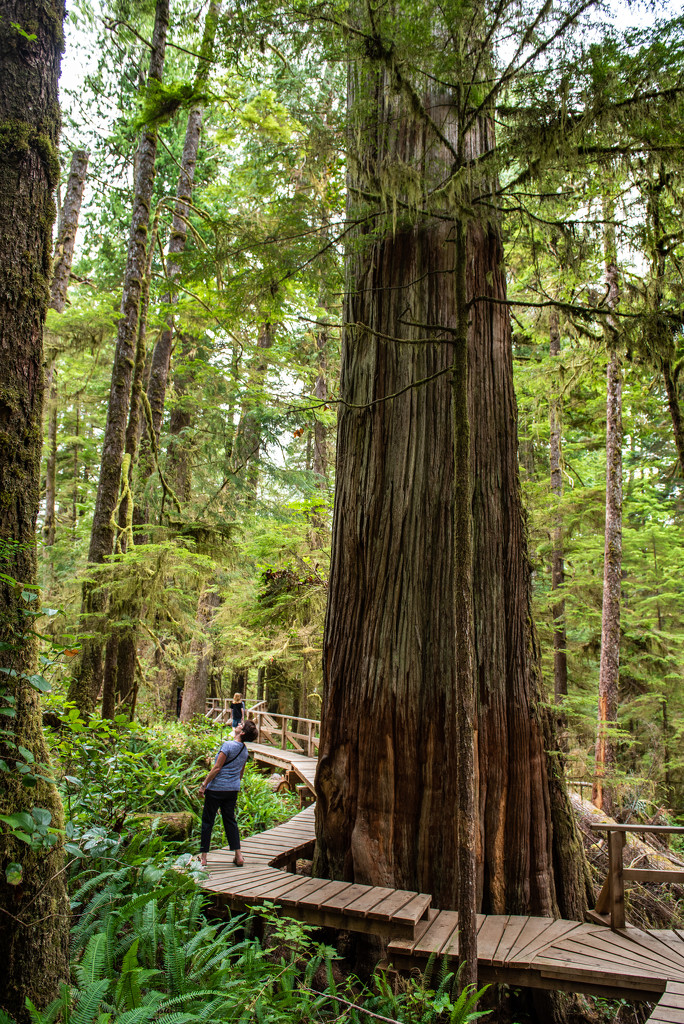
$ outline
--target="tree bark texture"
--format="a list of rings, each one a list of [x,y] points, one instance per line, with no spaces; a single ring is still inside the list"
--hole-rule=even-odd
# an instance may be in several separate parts
[[[62,808],[56,788],[39,777],[31,789],[17,770],[18,744],[28,750],[49,776],[49,755],[43,735],[39,700],[27,679],[36,672],[37,652],[28,611],[35,607],[23,595],[37,584],[36,527],[39,500],[43,394],[42,333],[50,294],[51,232],[55,214],[54,195],[59,180],[58,139],[59,132],[58,81],[63,39],[64,0],[5,0],[0,21],[0,53],[3,59],[0,80],[0,344],[0,555],[3,573],[22,584],[0,579],[0,634],[2,666],[17,674],[2,677],[0,703],[16,715],[2,719],[13,735],[0,743],[0,755],[10,769],[2,774],[2,807],[4,813],[30,812],[35,807],[50,811],[52,827],[62,827]],[[0,1007],[23,1024],[28,1021],[27,996],[41,1009],[57,994],[59,983],[68,976],[67,951],[69,912],[64,883],[62,843],[33,851],[3,827],[0,843],[0,958],[3,972]],[[10,863],[20,863],[24,872],[20,884],[10,885],[5,872]],[[17,28],[35,37],[28,40]]]
[[[74,253],[75,241],[86,178],[89,155],[86,150],[78,149],[73,152],[67,186],[59,222],[59,230],[55,248],[52,277],[50,306],[58,312],[62,312],[66,303],[67,293]]]
[[[553,389],[549,403],[549,425],[550,433],[549,448],[551,492],[556,499],[561,499],[563,491],[562,476],[562,400],[559,375],[554,373]],[[567,644],[565,620],[565,603],[563,598],[554,601],[552,608],[554,647],[554,692],[556,704],[560,704],[567,691]],[[553,532],[552,567],[552,588],[554,592],[564,585],[564,574],[563,524],[561,514],[557,511],[554,517]],[[550,316],[550,356],[560,364],[561,342],[559,316],[557,309],[552,309]]]
[[[88,559],[91,564],[102,564],[112,553],[114,533],[112,518],[118,499],[134,364],[142,285],[145,273],[157,144],[157,130],[145,127],[141,136],[122,299],[121,316],[119,320],[106,424],[101,459],[101,466],[91,534]],[[103,681],[102,640],[97,636],[83,642],[80,664],[69,690],[69,697],[85,710],[91,710],[95,705]],[[157,0],[148,81],[162,79],[169,15],[169,0]],[[106,592],[101,584],[89,580],[83,587],[82,613],[86,630],[97,633],[101,626],[101,617],[106,607]]]
[[[189,722],[195,717],[204,714],[213,658],[213,643],[211,637],[211,626],[214,615],[221,602],[220,596],[212,583],[203,588],[199,599],[197,615],[198,637],[191,643],[191,653],[195,658],[195,665],[188,673],[185,680],[180,713],[180,721]]]
[[[63,312],[66,301],[80,211],[85,185],[89,154],[86,150],[78,149],[73,152],[64,201],[62,205],[54,257],[50,297],[50,306],[58,312]],[[55,511],[56,489],[57,430],[57,409],[58,399],[56,381],[56,354],[53,349],[48,359],[45,389],[49,396],[48,409],[48,446],[46,464],[46,506],[43,530],[44,543],[47,547],[54,545],[56,534],[56,516]]]
[[[453,337],[454,362],[451,378],[454,463],[454,611],[455,633],[456,773],[459,785],[456,825],[458,887],[459,957],[461,964],[458,983],[461,992],[476,984],[478,963],[476,914],[477,908],[477,792],[478,774],[475,761],[477,737],[477,713],[473,670],[474,654],[473,563],[473,504],[471,458],[471,437],[468,401],[469,388],[467,278],[467,223],[465,219],[456,224],[454,243],[454,285],[456,330]]]
[[[612,815],[614,802],[611,778],[616,762],[616,743],[610,732],[617,727],[619,675],[622,551],[622,378],[620,354],[614,345],[609,350],[607,374],[606,473],[606,506],[601,651],[599,675],[598,718],[594,781],[592,797],[594,805]],[[609,246],[607,253],[606,277],[608,288],[608,302],[611,309],[616,309],[618,298],[618,271],[611,253],[613,246]]]
[[[355,211],[356,196],[377,190],[384,169],[400,162],[427,169],[428,185],[441,181],[452,162],[427,120],[414,117],[391,83],[362,65],[350,70],[350,103],[362,92],[368,113],[360,131],[365,147],[351,160],[350,219],[374,211],[375,234],[361,225],[348,251],[331,577],[324,640],[322,732],[317,777],[317,875],[430,892],[439,908],[456,908],[459,888],[456,826],[462,782],[456,764],[458,707],[455,682],[454,575],[454,452],[450,372],[454,357],[451,339],[458,327],[454,290],[455,221],[446,216],[382,217],[382,203]],[[496,225],[471,222],[467,234],[467,297],[493,296],[498,302],[472,304],[467,339],[473,541],[474,674],[477,686],[477,903],[484,912],[581,915],[585,905],[584,862],[554,757],[552,724],[540,704],[539,654],[530,616],[530,574],[517,470],[516,406],[512,381],[512,353],[501,240]],[[426,96],[422,102],[443,136],[456,137],[450,97]],[[476,125],[469,143],[474,156],[490,144],[484,125]],[[553,825],[558,814],[565,847],[557,846]]]

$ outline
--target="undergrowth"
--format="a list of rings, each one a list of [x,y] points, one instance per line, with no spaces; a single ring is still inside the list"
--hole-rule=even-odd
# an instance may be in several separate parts
[[[402,1024],[463,1024],[485,1014],[474,1013],[475,993],[455,994],[456,980],[445,962],[431,961],[423,981],[410,980],[397,994],[380,972],[368,986],[332,968],[339,954],[317,937],[312,928],[282,917],[274,906],[259,909],[268,924],[266,944],[254,936],[253,920],[245,915],[210,922],[206,912],[206,896],[197,884],[204,875],[191,854],[198,838],[171,842],[148,824],[142,826],[133,815],[153,811],[199,813],[197,787],[221,742],[216,728],[145,727],[120,719],[110,722],[82,719],[74,708],[59,699],[50,700],[52,768],[65,803],[67,872],[72,913],[70,977],[64,980],[57,998],[45,1008],[27,1004],[33,1024],[200,1024],[206,1022],[277,1024],[396,1021]],[[265,777],[249,765],[239,803],[239,822],[244,835],[267,828],[295,812],[293,800],[272,793]],[[1,1009],[0,1024],[16,1024]]]

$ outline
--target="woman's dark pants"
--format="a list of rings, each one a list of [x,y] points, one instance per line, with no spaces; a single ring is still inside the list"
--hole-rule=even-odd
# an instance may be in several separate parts
[[[231,850],[240,850],[240,838],[235,816],[235,812],[238,795],[238,791],[215,793],[205,792],[202,817],[200,853],[209,853],[211,837],[216,815],[220,811],[228,844]]]

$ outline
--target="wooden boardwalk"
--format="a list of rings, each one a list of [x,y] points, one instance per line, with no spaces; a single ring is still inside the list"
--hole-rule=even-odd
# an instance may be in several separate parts
[[[293,773],[301,783],[307,787],[311,794],[315,794],[314,782],[316,767],[316,759],[304,755],[291,750],[284,750],[266,744],[248,743],[248,748],[253,755],[256,762],[281,769],[285,774]]]
[[[231,851],[223,849],[208,854],[208,878],[202,883],[218,907],[226,905],[238,911],[270,902],[282,907],[288,915],[312,924],[379,935],[388,941],[388,959],[398,968],[423,967],[431,954],[458,960],[458,914],[432,908],[429,894],[313,878],[294,874],[297,858],[311,858],[315,846],[314,809],[310,806],[285,823],[243,841],[244,867],[235,867]],[[615,931],[600,925],[521,915],[478,915],[478,981],[630,999],[659,1001],[649,1020],[654,1024],[684,1024],[684,929],[647,931],[629,926]],[[258,760],[291,771],[313,788],[315,759],[273,748],[250,744]]]

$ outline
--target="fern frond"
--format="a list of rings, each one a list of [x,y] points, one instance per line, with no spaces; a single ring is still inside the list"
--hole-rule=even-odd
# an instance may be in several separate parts
[[[105,980],[108,987],[109,978],[104,978],[107,959],[107,933],[99,932],[90,937],[80,963],[75,966],[75,974],[82,989],[94,982]]]
[[[94,982],[83,989],[79,994],[78,1000],[71,1016],[71,1024],[93,1024],[99,1014],[101,1004],[109,986],[109,979],[105,978]]]

